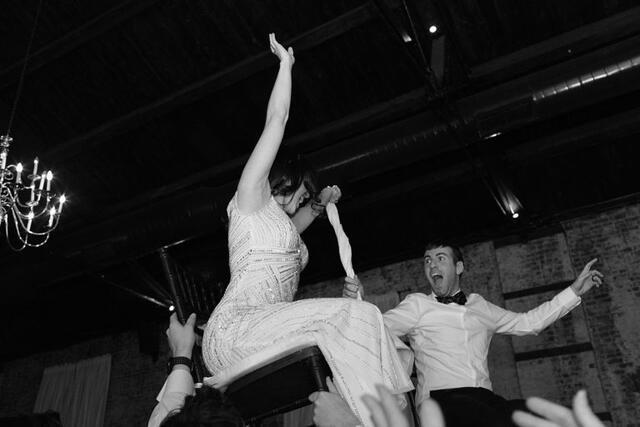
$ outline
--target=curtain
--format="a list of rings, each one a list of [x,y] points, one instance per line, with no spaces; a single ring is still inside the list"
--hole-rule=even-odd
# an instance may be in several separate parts
[[[45,368],[34,408],[34,413],[41,413],[50,410],[59,412],[63,427],[103,427],[110,376],[111,362],[111,355],[107,354],[96,358],[84,360],[74,364],[67,364]]]

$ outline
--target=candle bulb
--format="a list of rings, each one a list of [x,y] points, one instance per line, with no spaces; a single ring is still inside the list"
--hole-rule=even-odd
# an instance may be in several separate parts
[[[46,191],[49,192],[51,189],[51,184],[53,176],[52,172],[53,171],[49,170],[46,175],[47,183]]]
[[[16,184],[20,184],[22,183],[22,179],[21,175],[23,170],[23,166],[22,163],[18,163],[16,166]]]
[[[33,181],[37,175],[38,169],[39,160],[37,156],[34,160],[34,166],[32,178],[32,183]]]
[[[29,234],[31,228],[33,217],[34,219],[34,214],[32,210],[27,216],[27,218],[28,220],[26,229]]]
[[[39,189],[41,192],[44,188],[45,180],[45,176],[43,175],[39,177],[40,179]]]
[[[54,218],[56,214],[56,209],[57,208],[53,207],[49,210],[49,219],[48,226],[50,229],[53,225]]]
[[[35,187],[35,185],[32,178],[32,182],[30,186],[30,202],[28,203],[33,203],[35,199],[35,195],[34,193]]]
[[[59,216],[60,215],[61,215],[64,203],[66,202],[66,198],[64,194],[60,196],[59,201],[59,207],[57,212]]]

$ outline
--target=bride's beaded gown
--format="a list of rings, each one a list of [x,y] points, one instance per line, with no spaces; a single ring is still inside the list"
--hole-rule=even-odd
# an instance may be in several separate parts
[[[370,424],[369,413],[361,400],[363,394],[377,395],[375,384],[383,384],[398,394],[413,388],[386,330],[379,310],[372,304],[345,298],[307,299],[293,302],[301,272],[308,260],[307,249],[291,220],[272,197],[267,204],[258,211],[248,214],[241,213],[237,208],[237,194],[229,204],[227,211],[229,218],[229,249],[231,280],[223,297],[213,312],[206,326],[203,339],[203,354],[205,363],[213,375],[270,346],[280,346],[284,349],[300,335],[313,336],[333,372],[334,382],[351,408],[366,426]]]

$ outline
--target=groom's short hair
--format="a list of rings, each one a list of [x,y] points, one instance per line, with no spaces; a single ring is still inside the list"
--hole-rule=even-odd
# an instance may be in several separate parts
[[[425,252],[429,250],[435,249],[441,247],[446,247],[450,248],[453,256],[454,263],[459,261],[464,263],[462,252],[459,247],[444,240],[434,240],[428,242],[425,246]]]

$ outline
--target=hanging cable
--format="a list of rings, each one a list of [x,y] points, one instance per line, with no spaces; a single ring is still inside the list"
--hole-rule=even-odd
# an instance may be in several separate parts
[[[22,92],[24,79],[26,72],[32,46],[34,40],[39,19],[43,4],[43,0],[39,0],[30,37],[28,42],[22,69],[21,71],[14,101],[8,122],[6,135],[9,136],[10,134],[17,107],[18,101]]]

